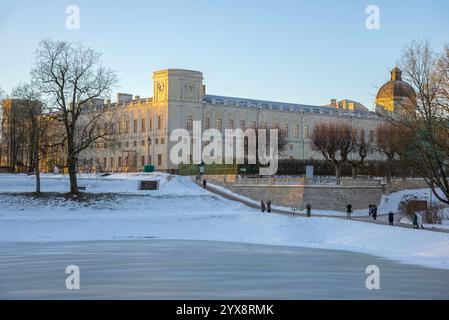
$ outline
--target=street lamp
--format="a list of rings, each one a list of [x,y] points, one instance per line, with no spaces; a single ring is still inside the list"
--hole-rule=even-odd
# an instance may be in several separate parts
[[[150,136],[149,135],[147,139],[148,147],[148,164],[151,164],[152,160],[151,155],[151,148],[152,140]]]

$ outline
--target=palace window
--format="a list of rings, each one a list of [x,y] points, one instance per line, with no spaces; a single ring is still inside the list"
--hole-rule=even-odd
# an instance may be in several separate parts
[[[309,126],[304,126],[304,138],[309,138]]]
[[[133,146],[136,147],[137,145],[137,141],[133,141]]]
[[[369,138],[369,142],[372,143],[374,143],[374,131],[372,130],[370,130]]]
[[[267,129],[267,122],[262,122],[261,125],[262,130],[263,129]]]
[[[228,129],[234,129],[234,120],[232,119],[228,119]]]
[[[158,127],[157,125],[158,131],[160,131],[162,130],[162,117],[160,116],[158,116],[157,121]]]
[[[150,117],[149,120],[149,129],[151,133],[153,130],[153,118]]]
[[[299,125],[295,125],[293,129],[293,134],[294,138],[299,138]]]
[[[186,129],[189,130],[193,130],[193,116],[191,115],[187,115],[186,120]]]
[[[256,121],[252,121],[250,126],[254,131],[256,129],[257,125]]]
[[[146,132],[146,120],[147,119],[143,118],[141,120],[141,132]]]
[[[145,146],[145,140],[141,140],[141,146]]]
[[[246,125],[245,120],[240,120],[240,130],[241,128],[244,132],[246,128]]]
[[[163,138],[161,138],[160,143],[160,144],[164,144],[165,143],[165,139]]]
[[[362,129],[361,132],[361,141],[364,142],[365,142],[365,130]]]
[[[278,129],[279,128],[279,124],[275,122],[274,124],[273,122],[273,129]]]
[[[211,128],[211,120],[208,116],[207,118],[206,116],[204,124],[204,129],[206,129],[206,130]]]
[[[282,132],[285,137],[288,137],[288,124],[284,124],[282,128]]]
[[[133,124],[133,132],[136,133],[137,133],[138,129],[138,120],[136,119],[134,119]]]
[[[222,131],[222,119],[218,118],[217,120],[216,118],[216,129],[220,131],[221,133]]]
[[[141,166],[144,167],[145,165],[145,156],[141,156]]]
[[[163,155],[159,154],[158,155],[157,165],[160,166],[162,165],[162,156]]]

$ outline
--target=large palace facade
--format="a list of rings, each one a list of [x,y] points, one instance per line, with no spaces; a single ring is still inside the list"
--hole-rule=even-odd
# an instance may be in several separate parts
[[[405,98],[413,98],[414,94],[413,89],[406,83],[402,81],[400,70],[395,67],[390,81],[380,89],[376,102],[376,112],[370,111],[360,103],[349,100],[338,101],[332,98],[330,105],[321,106],[287,103],[211,95],[206,92],[202,73],[197,71],[171,69],[153,72],[153,98],[143,98],[126,94],[117,94],[117,101],[112,103],[107,100],[103,103],[110,105],[121,120],[120,131],[113,143],[97,143],[83,153],[79,170],[90,170],[118,172],[129,171],[141,171],[145,164],[153,163],[157,170],[172,170],[178,167],[170,161],[170,150],[176,142],[170,142],[170,133],[176,129],[192,130],[194,121],[200,121],[203,129],[215,128],[222,132],[226,129],[277,128],[285,134],[288,145],[281,158],[300,159],[322,159],[321,154],[313,150],[310,139],[314,126],[320,122],[345,121],[351,125],[353,134],[358,135],[371,143],[375,143],[375,128],[384,119],[380,114],[384,112],[395,112],[395,102]],[[366,159],[380,159],[380,155],[372,152]]]

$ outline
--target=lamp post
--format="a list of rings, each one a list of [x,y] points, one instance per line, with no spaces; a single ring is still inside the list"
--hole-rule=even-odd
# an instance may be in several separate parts
[[[148,164],[152,165],[151,164],[152,160],[151,155],[151,150],[152,140],[150,136],[149,135],[147,139],[148,147]]]

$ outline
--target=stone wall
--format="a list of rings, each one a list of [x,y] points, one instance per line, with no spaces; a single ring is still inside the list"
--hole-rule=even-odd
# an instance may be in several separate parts
[[[270,200],[273,204],[283,206],[304,209],[309,202],[314,209],[329,210],[344,211],[347,204],[351,203],[354,209],[365,209],[372,202],[380,203],[382,192],[382,187],[363,187],[333,186],[275,185],[265,186],[261,185],[259,186],[231,185],[223,185],[235,193],[237,193],[257,201],[266,201]]]

